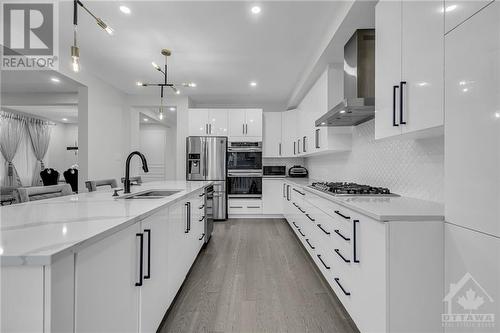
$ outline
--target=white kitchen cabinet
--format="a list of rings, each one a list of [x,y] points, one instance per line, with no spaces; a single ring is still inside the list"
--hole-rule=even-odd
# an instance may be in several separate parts
[[[496,322],[496,327],[490,331],[498,331],[498,319],[500,315],[500,306],[498,302],[500,298],[500,238],[487,235],[450,224],[445,224],[445,275],[444,282],[445,290],[444,313],[461,314],[475,313],[486,314],[493,314]],[[468,298],[466,294],[472,290],[475,299],[483,299],[476,309],[465,309],[458,302],[460,298]],[[464,332],[460,327],[445,327],[445,333]],[[477,332],[486,331],[490,329],[486,326],[481,328],[471,327],[467,332]],[[457,286],[456,290],[451,290],[453,285]],[[457,326],[464,322],[457,322]],[[489,324],[479,322],[475,324]]]
[[[228,136],[228,111],[225,109],[189,109],[189,123],[188,132],[190,136]]]
[[[144,239],[143,254],[144,261],[143,270],[143,276],[144,280],[143,285],[140,289],[140,309],[141,315],[140,324],[140,332],[156,332],[170,304],[169,296],[168,283],[171,268],[168,260],[169,216],[167,209],[163,209],[158,212],[143,220],[142,222],[142,231]]]
[[[443,103],[443,89],[444,19],[444,13],[440,10],[442,5],[431,1],[395,1],[383,0],[376,5],[376,48],[375,137],[379,139],[402,134],[414,133],[435,128],[443,125],[444,120]],[[424,24],[426,29],[421,30]]]
[[[250,198],[246,199],[230,198],[228,201],[228,214],[231,218],[231,216],[246,215],[261,215],[262,213],[263,199]]]
[[[283,157],[295,157],[297,154],[297,144],[296,140],[297,136],[297,121],[298,109],[283,112],[282,119],[282,154]]]
[[[282,112],[263,112],[263,157],[282,157]]]
[[[283,192],[283,179],[277,178],[263,178],[262,183],[262,196],[263,208],[262,210],[263,214],[283,214],[283,202],[282,198]]]
[[[130,332],[137,331],[139,327],[139,298],[140,286],[135,285],[141,281],[141,273],[139,269],[140,237],[140,224],[135,224],[88,247],[77,253],[75,271],[76,275],[75,284],[75,332]]]
[[[230,140],[235,141],[258,141],[262,140],[262,109],[235,109],[229,111],[229,134]]]
[[[471,17],[480,10],[489,4],[490,4],[495,0],[473,0],[475,1],[467,0],[444,0],[445,20],[445,31],[446,33],[456,27],[461,23],[465,21]],[[440,5],[442,3],[435,3]]]
[[[446,35],[445,82],[445,117],[445,214],[446,220],[455,224],[500,237],[500,89],[500,8],[500,3],[496,1],[479,12],[468,20]]]

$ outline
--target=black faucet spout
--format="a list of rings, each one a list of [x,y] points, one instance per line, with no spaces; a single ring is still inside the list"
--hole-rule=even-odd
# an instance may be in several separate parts
[[[130,193],[130,163],[131,159],[134,155],[138,155],[141,159],[142,163],[142,168],[145,173],[149,172],[148,168],[147,161],[144,155],[138,151],[133,151],[133,152],[129,154],[126,160],[124,186],[124,194]]]

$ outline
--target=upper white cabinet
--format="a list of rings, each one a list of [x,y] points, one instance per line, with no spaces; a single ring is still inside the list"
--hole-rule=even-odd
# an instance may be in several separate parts
[[[225,109],[189,109],[189,136],[228,136],[228,111]]]
[[[297,155],[297,144],[296,140],[297,136],[297,121],[298,109],[286,111],[282,113],[282,156],[287,157],[293,157]]]
[[[500,236],[500,76],[500,3],[496,1],[447,34],[445,38],[446,55],[445,60],[445,118],[445,217],[449,222],[493,235]]]
[[[263,157],[281,157],[283,152],[282,149],[282,112],[263,112]]]
[[[262,140],[262,109],[234,109],[228,111],[229,121],[229,134],[230,138],[234,141],[243,140],[257,141]]]
[[[444,116],[443,109],[443,76],[444,32],[442,3],[430,1],[402,1],[380,0],[376,7],[376,75],[375,108],[376,112],[375,121],[375,135],[377,139],[429,129],[443,125]]]
[[[457,26],[461,23],[469,18],[480,10],[484,7],[494,1],[491,0],[475,0],[473,1],[469,0],[463,1],[449,0],[445,0],[444,5],[445,19],[445,32],[448,32]]]

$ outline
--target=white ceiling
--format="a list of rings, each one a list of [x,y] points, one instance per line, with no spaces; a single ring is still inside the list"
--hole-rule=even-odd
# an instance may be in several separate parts
[[[172,49],[172,55],[169,59],[171,81],[179,83],[193,81],[199,86],[188,91],[183,88],[183,94],[188,94],[194,103],[207,104],[236,104],[255,105],[281,102],[286,104],[312,56],[318,53],[318,49],[338,9],[345,6],[345,2],[329,1],[261,1],[262,12],[257,16],[250,14],[250,9],[256,2],[234,1],[86,1],[88,7],[115,29],[115,33],[112,37],[103,32],[87,14],[80,10],[78,36],[82,69],[91,71],[105,81],[130,94],[158,94],[158,89],[137,87],[135,81],[152,82],[161,81],[161,75],[151,67],[151,61],[163,65],[163,57],[159,54],[162,48]],[[60,2],[61,52],[69,52],[69,42],[72,38],[72,2]],[[132,11],[131,16],[119,12],[119,5],[127,5]],[[248,87],[251,80],[259,82],[256,88]]]
[[[78,124],[78,110],[76,105],[35,105],[23,106],[19,105],[11,106],[6,105],[8,106],[3,106],[3,109],[8,111],[10,110],[27,114],[33,115],[39,118],[61,123],[65,123]]]
[[[66,77],[57,72],[45,70],[40,71],[24,70],[20,70],[16,71],[2,71],[0,78],[1,93],[76,93],[81,85],[73,80]],[[53,78],[58,78],[59,82],[54,82],[50,80]]]

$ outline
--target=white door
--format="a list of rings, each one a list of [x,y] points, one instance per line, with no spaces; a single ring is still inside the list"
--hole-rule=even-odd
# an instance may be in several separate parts
[[[444,63],[444,33],[443,29],[444,15],[440,10],[442,4],[434,1],[403,1],[402,9],[402,81],[407,83],[402,85],[403,97],[403,112],[400,111],[399,123],[403,133],[413,132],[443,125],[444,115],[443,107]]]
[[[264,178],[262,181],[262,192],[263,210],[263,214],[283,214],[283,179]]]
[[[209,134],[208,129],[208,109],[189,109],[189,118],[188,116],[189,121],[189,125],[188,130],[189,136],[205,136]]]
[[[263,112],[263,157],[280,157],[282,154],[282,134],[281,130],[282,122],[282,112]]]
[[[245,124],[246,122],[245,134],[246,136],[254,138],[261,138],[262,136],[262,109],[247,109],[246,112],[246,117]]]
[[[76,257],[75,302],[75,332],[137,332],[139,327],[138,319],[139,307],[139,294],[140,286],[135,286],[140,280],[139,260],[140,238],[136,235],[140,233],[140,225],[137,223],[78,252]]]
[[[375,138],[379,139],[401,134],[401,126],[399,126],[399,86],[401,78],[401,1],[384,0],[380,0],[376,7],[375,23],[376,39],[376,53],[375,60],[376,64],[375,87]]]
[[[209,127],[208,129],[209,135],[214,136],[228,136],[228,111],[225,109],[210,109],[208,112],[208,123]]]
[[[244,137],[245,135],[245,116],[246,110],[244,109],[230,109],[232,110],[228,110],[229,128],[229,136],[232,138]]]
[[[165,208],[142,221],[142,232],[144,235],[144,243],[143,256],[144,260],[143,273],[144,282],[141,288],[141,323],[140,332],[156,332],[170,304],[169,297],[168,283],[171,268],[168,259],[168,248],[169,226],[170,221],[168,209]]]
[[[447,221],[500,237],[500,88],[500,5],[498,1],[484,9],[446,35],[445,40],[446,57],[445,62],[445,118],[445,216]]]

